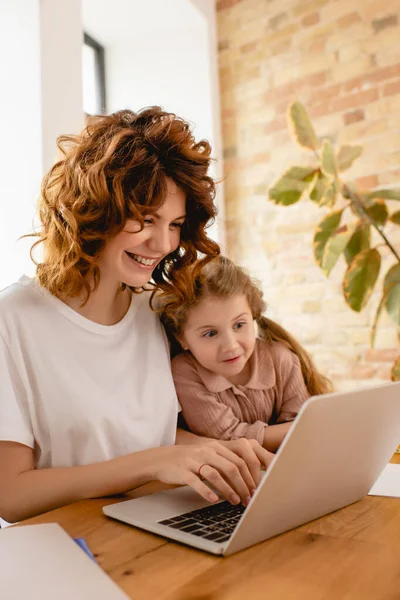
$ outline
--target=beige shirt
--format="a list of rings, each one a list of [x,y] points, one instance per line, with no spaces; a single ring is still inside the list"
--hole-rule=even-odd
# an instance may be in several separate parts
[[[178,398],[182,407],[182,414],[190,429],[196,434],[223,440],[237,439],[243,437],[256,440],[262,445],[264,436],[264,430],[267,425],[291,421],[295,418],[301,406],[310,395],[305,385],[298,357],[282,343],[257,340],[255,349],[250,359],[251,373],[247,386],[234,385],[224,377],[216,374],[201,366],[189,352],[185,352],[172,359],[172,370]]]

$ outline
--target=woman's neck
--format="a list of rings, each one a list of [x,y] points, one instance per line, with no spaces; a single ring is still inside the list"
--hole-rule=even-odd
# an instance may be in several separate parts
[[[106,281],[100,280],[98,287],[91,293],[86,303],[82,305],[84,298],[84,293],[76,297],[61,297],[61,300],[71,308],[86,318],[98,324],[109,326],[114,325],[123,319],[129,308],[131,302],[132,292],[128,289],[122,290],[120,285],[116,286],[108,285]]]

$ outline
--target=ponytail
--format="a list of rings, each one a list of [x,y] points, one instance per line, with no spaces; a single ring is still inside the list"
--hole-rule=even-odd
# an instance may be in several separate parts
[[[259,329],[260,335],[265,341],[282,343],[294,353],[299,359],[302,373],[307,389],[312,396],[328,393],[333,390],[332,384],[328,378],[318,372],[311,358],[304,348],[282,327],[275,322],[263,316],[259,316],[256,320]]]

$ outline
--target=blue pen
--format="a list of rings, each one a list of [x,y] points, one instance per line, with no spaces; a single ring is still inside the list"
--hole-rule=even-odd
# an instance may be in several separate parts
[[[91,559],[97,564],[96,558],[95,558],[93,554],[89,548],[84,538],[80,537],[81,538],[73,538],[74,540]]]

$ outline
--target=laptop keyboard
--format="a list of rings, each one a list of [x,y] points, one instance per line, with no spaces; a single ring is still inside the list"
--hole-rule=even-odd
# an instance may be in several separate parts
[[[159,522],[161,524],[210,540],[217,542],[225,542],[230,538],[245,509],[244,505],[231,505],[228,501],[224,501],[217,504],[188,512]]]

